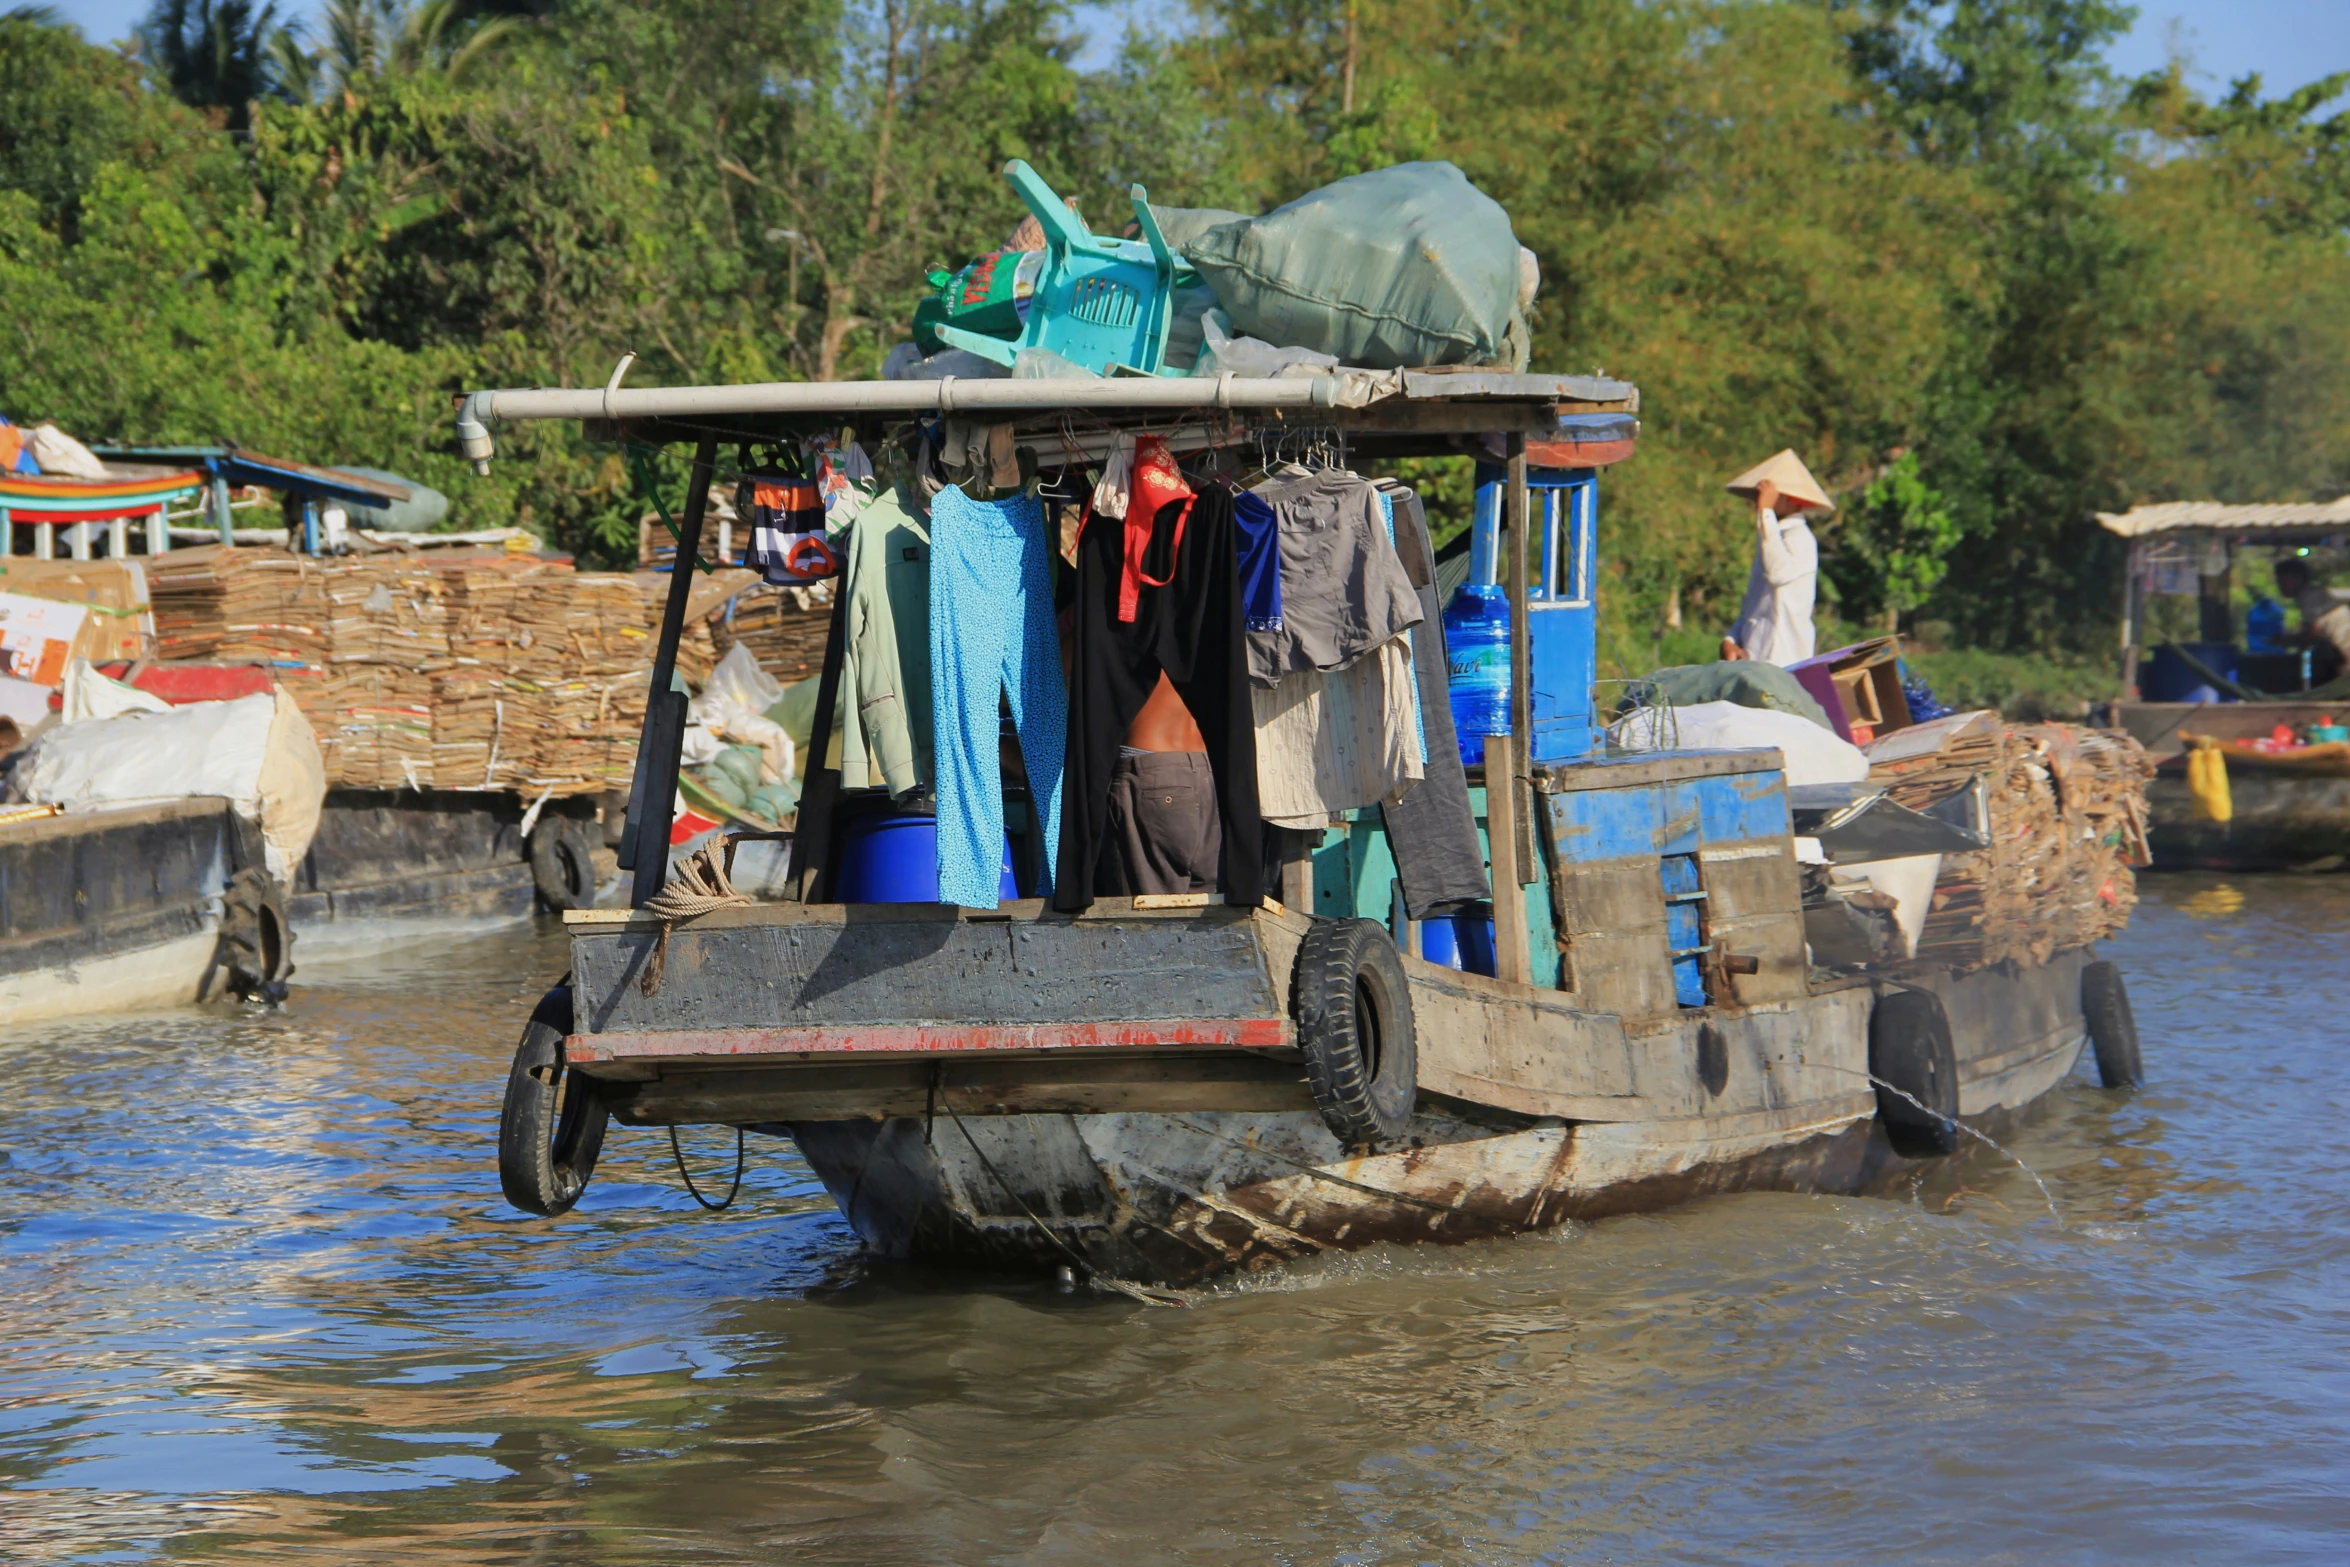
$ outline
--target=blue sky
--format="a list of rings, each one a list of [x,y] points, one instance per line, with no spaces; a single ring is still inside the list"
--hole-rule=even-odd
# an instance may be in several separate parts
[[[2130,75],[2161,67],[2175,46],[2194,60],[2193,83],[2208,94],[2220,93],[2228,82],[2248,72],[2260,72],[2271,95],[2333,71],[2350,69],[2350,0],[2142,0],[2135,29],[2113,51],[2114,66]],[[148,7],[146,0],[66,0],[57,8],[102,42],[124,36]],[[1081,5],[1081,19],[1096,40],[1089,64],[1108,57],[1116,45],[1122,5]],[[280,7],[290,14],[311,14],[317,7],[300,0],[285,4]]]

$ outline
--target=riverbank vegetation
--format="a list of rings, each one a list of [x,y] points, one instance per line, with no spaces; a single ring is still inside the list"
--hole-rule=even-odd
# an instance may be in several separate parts
[[[132,46],[96,45],[37,6],[0,17],[0,413],[56,420],[88,440],[205,441],[399,469],[451,492],[464,525],[522,521],[593,557],[627,549],[637,508],[617,454],[550,426],[501,433],[507,460],[477,480],[455,458],[448,399],[466,386],[600,383],[624,348],[641,355],[632,383],[867,376],[903,337],[926,269],[994,247],[1019,214],[995,170],[1019,155],[1109,227],[1132,180],[1166,203],[1264,209],[1339,175],[1411,158],[1450,158],[1505,205],[1544,267],[1536,366],[1630,377],[1644,392],[1641,453],[1608,482],[1609,632],[1631,655],[1720,634],[1746,576],[1747,528],[1721,480],[1779,446],[1797,446],[1844,503],[1822,532],[1828,612],[1857,626],[1934,622],[1952,647],[2080,661],[2111,647],[2119,557],[2092,514],[2155,498],[2324,498],[2350,490],[2350,115],[2337,103],[2350,75],[2198,96],[2179,71],[2123,83],[2100,63],[2129,13],[2109,0],[1495,0],[1439,8],[1393,0],[1195,0],[1180,24],[1086,70],[1069,8],[1049,0],[334,0],[306,33],[241,0],[164,0]]]

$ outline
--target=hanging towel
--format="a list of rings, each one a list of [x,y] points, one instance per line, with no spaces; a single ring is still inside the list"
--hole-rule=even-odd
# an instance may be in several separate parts
[[[1052,597],[1050,554],[1042,505],[1031,495],[978,503],[951,485],[938,493],[931,505],[930,654],[936,785],[940,901],[990,910],[998,905],[1004,847],[999,708],[1007,699],[1047,847],[1060,842],[1063,774],[1068,716]],[[1053,867],[1046,856],[1043,893],[1050,894]]]

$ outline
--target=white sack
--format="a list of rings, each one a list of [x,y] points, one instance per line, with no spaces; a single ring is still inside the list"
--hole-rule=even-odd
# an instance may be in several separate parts
[[[62,723],[115,717],[128,712],[167,712],[171,705],[150,693],[103,675],[88,659],[73,658],[67,665],[62,686]]]
[[[1617,748],[1629,751],[1779,749],[1784,756],[1787,786],[1861,781],[1869,775],[1870,759],[1858,748],[1800,715],[1718,701],[1687,706],[1639,709],[1616,722],[1609,733]]]
[[[54,423],[45,422],[26,432],[26,441],[42,474],[101,481],[109,477],[106,467],[85,445],[58,429]]]
[[[269,872],[282,883],[290,880],[316,834],[325,791],[323,759],[309,725],[282,687],[272,693],[62,724],[41,735],[14,774],[15,789],[29,802],[59,805],[71,813],[199,797],[221,797],[262,828]]]

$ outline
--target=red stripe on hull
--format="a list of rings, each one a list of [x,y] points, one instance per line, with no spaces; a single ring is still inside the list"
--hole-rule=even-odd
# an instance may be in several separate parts
[[[1175,1048],[1283,1048],[1295,1043],[1286,1019],[1256,1019],[971,1026],[965,1025],[779,1028],[571,1035],[565,1053],[571,1062],[609,1062],[659,1057],[935,1055],[1086,1049]]]

